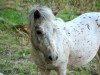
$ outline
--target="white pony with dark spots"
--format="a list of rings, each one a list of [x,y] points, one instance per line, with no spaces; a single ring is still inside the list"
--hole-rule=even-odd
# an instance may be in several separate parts
[[[50,9],[46,7],[42,7],[36,6],[30,12],[29,17],[31,33],[31,40],[33,49],[32,50],[32,57],[35,63],[38,67],[41,72],[41,75],[50,75],[50,71],[52,70],[56,70],[58,74],[59,75],[66,75],[66,69],[68,64],[75,67],[77,66],[81,66],[86,64],[89,62],[96,56],[96,55],[98,51],[99,56],[98,57],[100,61],[100,52],[99,48],[100,44],[100,13],[96,12],[94,12],[86,13],[68,22],[64,22],[62,19],[55,17],[51,10],[52,9]]]

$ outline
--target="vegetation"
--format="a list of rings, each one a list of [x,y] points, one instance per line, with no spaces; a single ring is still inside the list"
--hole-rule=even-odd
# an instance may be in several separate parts
[[[5,75],[37,75],[38,70],[36,64],[35,66],[34,62],[30,61],[30,55],[31,45],[30,43],[28,34],[25,33],[19,29],[16,28],[16,26],[22,25],[28,25],[28,14],[30,9],[34,4],[38,4],[47,6],[53,9],[61,8],[58,14],[57,13],[57,17],[61,17],[64,21],[68,21],[74,18],[83,13],[91,11],[96,11],[100,12],[100,1],[98,0],[51,0],[53,1],[47,0],[0,0],[0,72],[4,74]],[[69,67],[68,70],[68,74],[71,75],[97,75],[97,73],[96,68],[97,70],[96,63],[96,59],[95,59],[87,65],[82,67],[78,68]],[[53,71],[51,72],[55,75],[55,72]]]

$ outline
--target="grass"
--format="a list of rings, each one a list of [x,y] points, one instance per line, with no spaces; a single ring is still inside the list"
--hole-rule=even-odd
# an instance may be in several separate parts
[[[10,24],[15,25],[26,24],[27,22],[27,17],[25,13],[16,11],[17,10],[5,9],[1,11],[0,12],[1,17],[0,15],[0,17],[4,19],[4,20]]]
[[[29,60],[30,55],[30,51],[31,45],[28,45],[24,46],[23,43],[26,43],[28,38],[23,35],[19,34],[14,28],[13,30],[14,25],[16,25],[23,24],[27,22],[26,19],[27,21],[26,17],[27,18],[25,15],[21,15],[21,14],[15,11],[11,10],[7,9],[9,10],[6,10],[0,11],[0,16],[1,14],[0,19],[1,17],[0,22],[0,72],[4,74],[5,75],[36,75],[36,65],[35,65],[31,62]],[[26,18],[21,17],[23,16]]]
[[[27,15],[25,14],[23,14],[17,11],[9,9],[1,11],[0,12],[0,72],[3,73],[5,74],[3,75],[37,75],[37,67],[33,62],[29,61],[30,57],[30,51],[31,47],[30,43],[27,45],[26,46],[27,40],[28,38],[23,34],[21,34],[17,31],[14,29],[12,28],[16,25],[27,24]],[[92,62],[85,67],[79,68],[73,68],[69,67],[68,71],[69,75],[94,75],[96,74],[95,70],[96,72],[95,62],[96,61]],[[60,17],[64,19],[64,21],[68,21],[74,18],[79,15],[80,15],[80,13],[75,11],[69,11],[63,10],[59,12],[57,16]],[[53,73],[55,72],[53,71],[52,71]]]
[[[19,32],[18,34],[15,30],[14,32],[11,28],[13,27],[8,27],[11,25],[5,24],[1,24],[0,22],[0,25],[2,25],[4,26],[0,26],[0,72],[4,73],[6,75],[6,74],[9,75],[36,75],[36,65],[35,65],[31,62],[29,60],[30,54],[30,50],[31,46],[29,45],[23,46],[22,43],[18,42],[20,41],[25,37],[23,36],[18,36]],[[20,37],[22,39],[17,39],[16,37]],[[6,30],[5,28],[6,26]]]
[[[65,21],[69,21],[75,18],[81,14],[80,12],[74,11],[71,10],[70,12],[67,10],[61,10],[57,15],[57,17],[59,17],[63,19]]]

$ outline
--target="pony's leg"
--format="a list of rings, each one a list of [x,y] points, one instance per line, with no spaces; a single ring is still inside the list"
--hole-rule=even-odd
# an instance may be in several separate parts
[[[50,75],[50,70],[44,70],[40,69],[40,73],[42,74],[39,75]]]
[[[66,65],[62,65],[64,66],[59,67],[57,71],[58,71],[58,75],[66,75],[67,74],[66,71],[67,66]]]
[[[98,71],[98,75],[100,75],[100,47],[96,56],[97,62]]]

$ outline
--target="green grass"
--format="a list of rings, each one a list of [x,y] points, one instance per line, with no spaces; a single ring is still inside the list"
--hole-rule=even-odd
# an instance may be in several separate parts
[[[0,11],[0,18],[2,18],[8,23],[14,25],[26,24],[27,22],[27,18],[26,14],[20,11],[19,12],[15,10],[9,9],[5,9],[2,11]]]
[[[4,23],[6,24],[1,24],[0,22],[1,27],[0,25],[0,72],[4,73],[6,75],[6,74],[9,75],[18,75],[16,74],[21,75],[36,75],[36,65],[35,65],[31,62],[29,60],[30,54],[30,50],[31,46],[29,45],[23,46],[22,43],[17,42],[20,41],[25,37],[23,36],[21,36],[21,38],[22,39],[17,39],[17,37],[20,37],[18,34],[19,34],[18,32],[14,31],[13,31],[12,27],[13,26],[9,27],[11,25]],[[26,41],[25,39],[24,41]]]
[[[0,72],[8,75],[37,75],[37,67],[33,62],[29,61],[30,55],[30,51],[31,47],[30,42],[28,45],[24,45],[27,43],[27,39],[29,39],[23,34],[18,33],[15,29],[12,28],[16,25],[20,25],[27,24],[27,16],[24,12],[23,14],[17,11],[9,9],[1,11],[0,12]],[[95,63],[91,63],[91,65],[86,65],[89,67],[81,68],[73,68],[69,67],[68,70],[69,75],[73,74],[76,75],[89,75],[91,72],[92,71],[95,75],[96,73],[94,69],[92,69],[92,67],[95,68]],[[63,10],[58,13],[57,17],[60,17],[65,20],[63,21],[68,21],[78,16],[79,14],[80,16],[80,12],[74,11]],[[53,73],[55,72],[53,71],[52,71]]]
[[[63,19],[65,21],[69,21],[75,18],[81,14],[80,12],[74,11],[62,10],[57,14],[57,17],[59,17]]]

